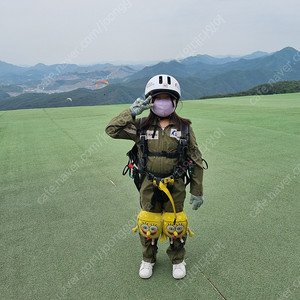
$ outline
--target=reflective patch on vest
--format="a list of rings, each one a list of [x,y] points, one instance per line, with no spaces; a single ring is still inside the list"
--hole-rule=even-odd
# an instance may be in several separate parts
[[[179,140],[181,136],[181,131],[180,131],[176,129],[171,129],[170,136],[171,137],[175,138]]]
[[[154,131],[152,130],[147,130],[146,133],[146,139],[149,140],[153,139],[157,140],[158,138],[158,131],[156,131],[154,137],[153,136]]]

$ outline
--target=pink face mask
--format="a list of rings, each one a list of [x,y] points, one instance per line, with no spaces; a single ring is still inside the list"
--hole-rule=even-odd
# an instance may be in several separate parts
[[[175,110],[175,106],[172,100],[166,99],[162,99],[154,101],[154,105],[151,109],[153,113],[160,117],[166,117],[173,113]]]

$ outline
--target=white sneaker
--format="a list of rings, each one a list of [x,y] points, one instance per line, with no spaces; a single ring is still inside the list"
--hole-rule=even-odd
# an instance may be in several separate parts
[[[182,263],[177,264],[173,264],[173,277],[176,279],[181,279],[185,277],[186,273],[186,270],[185,265],[187,264],[183,261]]]
[[[142,260],[142,262],[140,266],[139,272],[139,276],[144,279],[147,279],[151,277],[152,275],[152,270],[155,263],[152,263],[146,262]]]

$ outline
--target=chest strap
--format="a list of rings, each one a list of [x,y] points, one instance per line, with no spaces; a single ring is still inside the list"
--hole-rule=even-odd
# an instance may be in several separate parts
[[[176,151],[177,152],[168,152],[164,151],[160,152],[151,152],[149,150],[147,156],[156,156],[160,157],[173,158],[178,158],[180,155],[181,154]]]

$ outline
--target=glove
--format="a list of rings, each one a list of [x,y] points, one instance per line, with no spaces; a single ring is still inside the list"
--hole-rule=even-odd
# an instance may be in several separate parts
[[[154,104],[149,104],[152,98],[150,95],[146,100],[140,98],[136,99],[134,103],[131,105],[130,110],[132,116],[135,117],[137,115],[141,114],[144,110],[149,109],[152,107],[153,107]]]
[[[192,208],[193,210],[197,210],[203,203],[204,201],[204,197],[202,196],[197,196],[191,195],[190,202],[188,203],[193,204]]]

